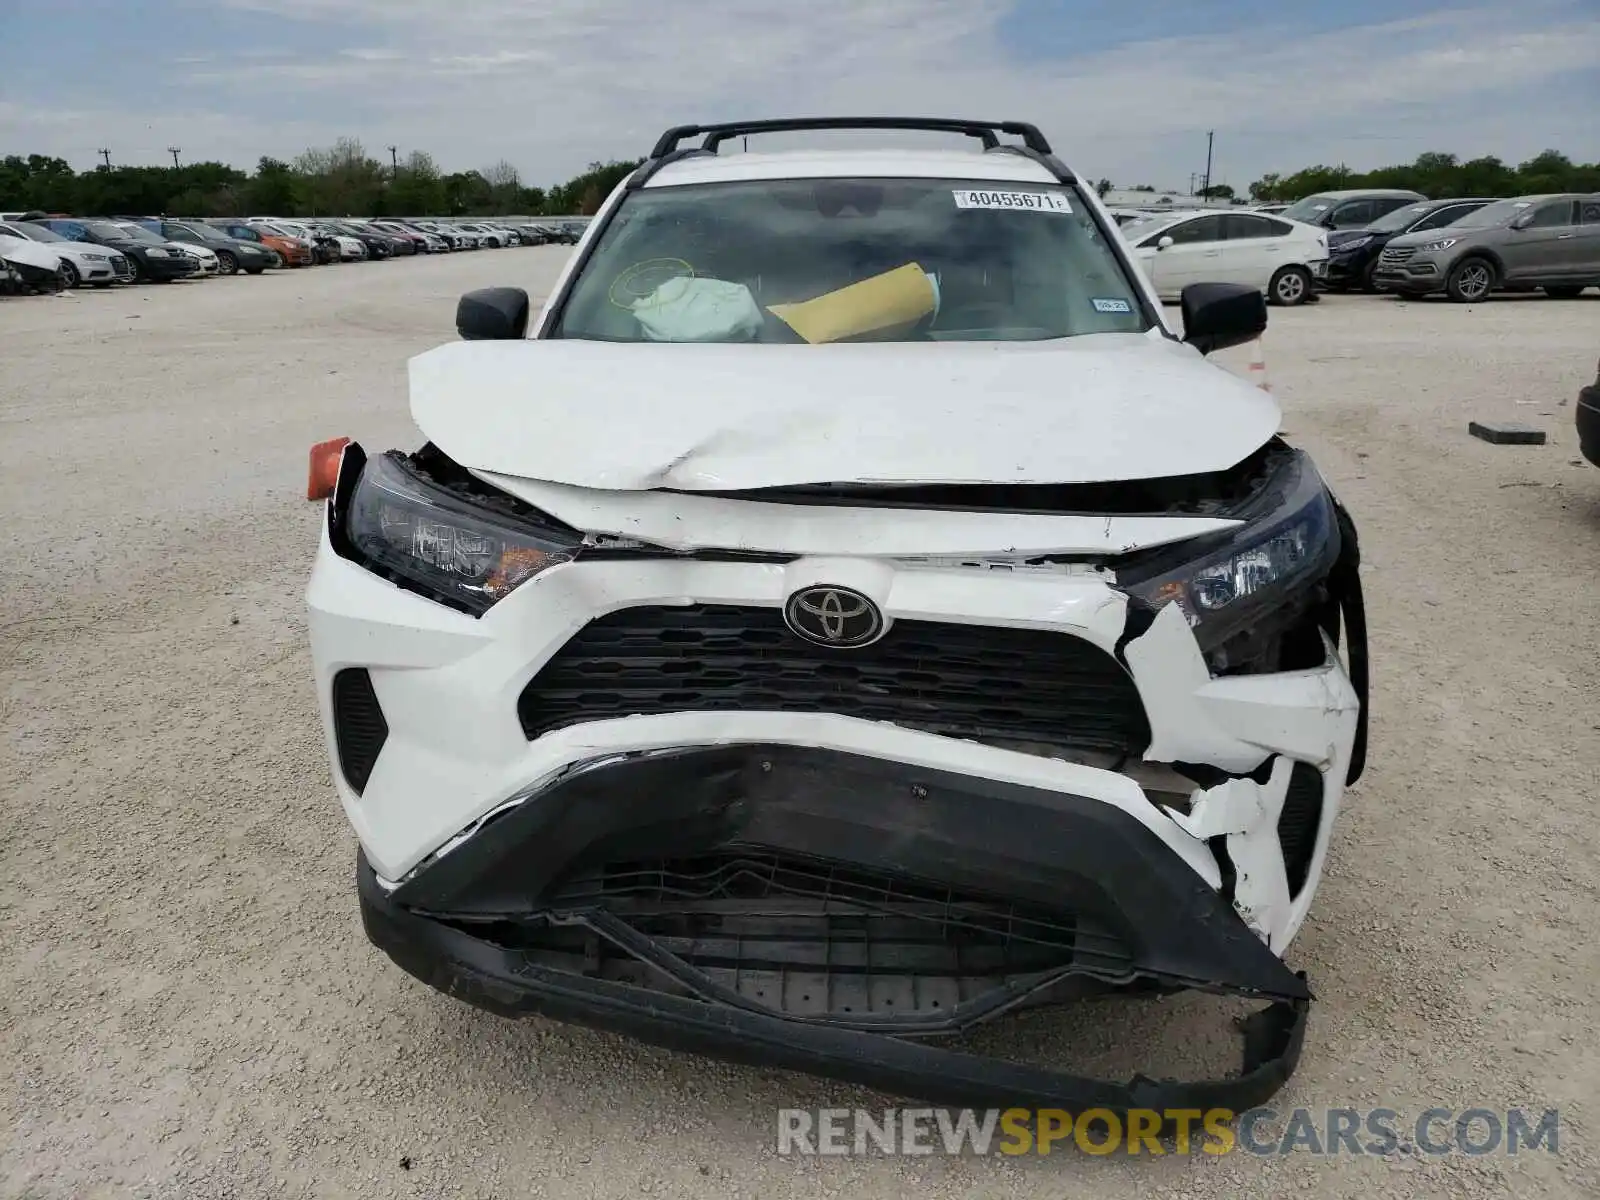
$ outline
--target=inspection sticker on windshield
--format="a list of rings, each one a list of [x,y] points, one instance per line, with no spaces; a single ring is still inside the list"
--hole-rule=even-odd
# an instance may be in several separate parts
[[[954,190],[953,195],[956,206],[962,209],[999,209],[1043,212],[1068,213],[1072,212],[1068,198],[1062,193],[971,190]]]
[[[1092,303],[1095,310],[1100,313],[1131,313],[1132,309],[1129,301],[1125,299],[1107,298],[1093,298]]]

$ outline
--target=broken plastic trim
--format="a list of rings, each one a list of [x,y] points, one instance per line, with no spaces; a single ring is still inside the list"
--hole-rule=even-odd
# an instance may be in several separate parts
[[[943,1104],[983,1107],[1057,1107],[1077,1113],[1100,1107],[1122,1116],[1135,1109],[1163,1111],[1191,1108],[1241,1111],[1261,1105],[1279,1091],[1296,1068],[1303,1046],[1309,1011],[1309,999],[1280,1000],[1238,1022],[1243,1041],[1240,1074],[1233,1078],[1186,1081],[1137,1075],[1120,1083],[1018,1064],[882,1034],[791,1019],[742,1007],[580,976],[521,961],[518,956],[450,926],[407,911],[379,886],[369,865],[360,858],[356,872],[366,934],[402,968],[434,987],[480,1008],[513,1018],[536,1015],[626,1034],[655,1044],[745,1064],[793,1069]]]

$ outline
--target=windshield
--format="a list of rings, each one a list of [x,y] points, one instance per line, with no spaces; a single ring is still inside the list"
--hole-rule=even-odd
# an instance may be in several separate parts
[[[1178,217],[1167,214],[1147,214],[1134,217],[1121,226],[1121,231],[1124,237],[1131,242],[1150,234],[1156,230],[1175,223]]]
[[[1469,214],[1452,224],[1451,228],[1490,228],[1506,225],[1531,207],[1535,201],[1528,199],[1495,201]]]
[[[1437,208],[1426,204],[1416,204],[1397,209],[1371,223],[1366,227],[1375,232],[1390,233],[1402,231]]]
[[[16,234],[38,242],[62,242],[70,240],[53,231],[44,227],[25,222],[19,222],[7,229],[13,230]]]
[[[165,244],[166,239],[141,226],[132,224],[118,226],[125,236],[133,240],[153,244]]]
[[[224,234],[217,230],[205,225],[180,225],[179,227],[203,241],[215,244],[226,243],[231,240]]]
[[[289,236],[284,229],[268,223],[263,222],[259,222],[252,225],[256,230],[265,235],[282,237]]]
[[[1321,214],[1334,206],[1336,199],[1325,195],[1314,195],[1303,199],[1289,206],[1278,215],[1290,220],[1313,223]]]
[[[97,237],[124,240],[145,240],[137,238],[129,229],[107,222],[85,222],[84,227],[89,233]]]
[[[1150,327],[1134,284],[1074,192],[1055,185],[922,179],[765,180],[643,189],[628,194],[573,284],[551,336],[618,341],[794,342],[1048,339],[1093,333],[1142,331]]]

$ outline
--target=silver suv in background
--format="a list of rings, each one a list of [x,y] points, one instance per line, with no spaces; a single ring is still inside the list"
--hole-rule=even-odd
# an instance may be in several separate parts
[[[1427,199],[1420,192],[1402,189],[1346,189],[1319,193],[1306,197],[1283,209],[1278,215],[1286,219],[1330,230],[1364,228],[1394,210]]]
[[[1372,279],[1378,289],[1419,296],[1443,291],[1453,302],[1479,302],[1495,289],[1530,291],[1541,287],[1551,298],[1566,299],[1579,296],[1587,286],[1600,286],[1600,194],[1569,193],[1519,197],[1491,203],[1440,231],[1406,234],[1391,240],[1380,256]]]

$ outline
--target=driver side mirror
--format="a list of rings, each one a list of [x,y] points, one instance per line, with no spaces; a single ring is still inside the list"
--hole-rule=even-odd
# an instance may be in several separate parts
[[[1267,327],[1268,314],[1265,296],[1261,290],[1244,285],[1224,283],[1197,283],[1186,286],[1179,295],[1185,342],[1194,346],[1203,354],[1247,343],[1261,336]]]
[[[1514,231],[1520,231],[1526,229],[1532,224],[1535,213],[1529,212],[1519,216],[1510,223],[1510,229]]]
[[[1164,235],[1156,242],[1156,248],[1158,251],[1167,249],[1175,244],[1174,238],[1169,235]]]
[[[465,340],[517,340],[525,337],[530,315],[530,301],[526,290],[510,287],[497,287],[472,291],[463,295],[458,302],[456,324],[459,335]]]

